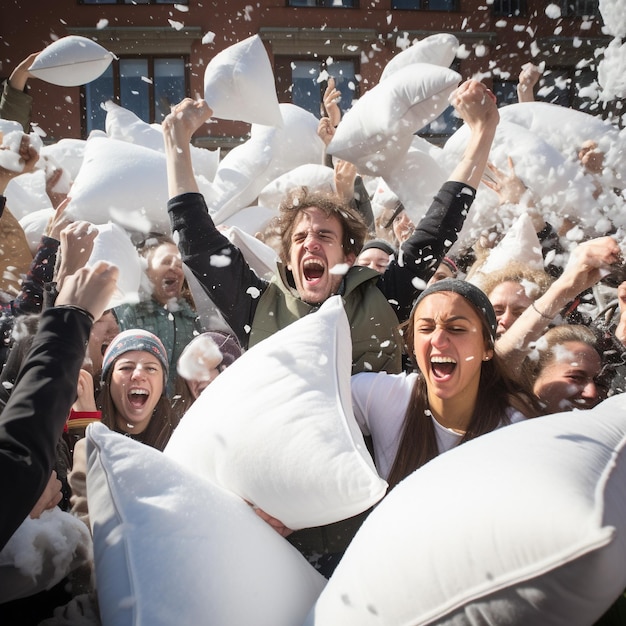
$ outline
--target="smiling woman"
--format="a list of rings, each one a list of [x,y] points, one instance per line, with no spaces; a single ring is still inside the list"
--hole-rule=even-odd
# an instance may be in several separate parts
[[[352,392],[355,415],[365,433],[372,437],[376,467],[391,487],[442,452],[499,427],[537,415],[538,411],[529,388],[510,379],[494,349],[497,322],[493,308],[485,294],[472,284],[457,279],[445,279],[431,285],[419,296],[404,330],[405,347],[419,369],[417,373],[396,375],[362,373],[352,377]]]

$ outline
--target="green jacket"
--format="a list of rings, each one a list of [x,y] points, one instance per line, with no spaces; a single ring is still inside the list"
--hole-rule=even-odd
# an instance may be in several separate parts
[[[367,371],[397,373],[401,372],[401,337],[397,329],[398,319],[392,308],[376,284],[381,275],[367,267],[353,266],[348,271],[342,284],[341,293],[351,330],[353,351],[352,362],[352,374]],[[279,264],[279,270],[261,296],[252,322],[249,345],[252,346],[320,307],[304,303],[299,297],[296,290],[288,286],[284,265]]]
[[[3,90],[0,101],[0,119],[10,120],[15,121],[21,124],[25,133],[31,132],[30,125],[30,120],[33,98],[29,94],[11,87],[7,79],[3,85]]]

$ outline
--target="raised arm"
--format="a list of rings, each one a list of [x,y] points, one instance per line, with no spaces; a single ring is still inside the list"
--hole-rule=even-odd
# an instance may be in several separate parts
[[[170,198],[185,193],[199,191],[193,171],[190,143],[193,135],[202,125],[210,119],[213,112],[204,100],[194,100],[186,98],[172,108],[171,112],[164,120],[162,124],[167,165],[168,189]]]

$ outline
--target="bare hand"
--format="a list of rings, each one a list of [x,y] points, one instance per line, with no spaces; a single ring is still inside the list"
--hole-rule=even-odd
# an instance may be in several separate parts
[[[335,87],[335,80],[332,76],[328,78],[328,83],[323,96],[323,104],[327,115],[330,120],[333,127],[336,127],[339,123],[341,119],[341,111],[338,103],[341,101],[341,92]]]
[[[55,471],[53,470],[49,480],[43,492],[28,516],[33,519],[38,519],[45,510],[53,509],[62,500],[62,485]]]
[[[534,102],[534,88],[542,75],[541,69],[537,66],[531,63],[526,63],[522,68],[519,75],[517,91],[519,102]]]
[[[279,520],[271,516],[259,508],[253,506],[253,509],[258,516],[267,523],[283,537],[289,536],[293,531],[287,527]]]
[[[450,96],[450,102],[454,107],[457,113],[471,129],[487,126],[497,126],[499,119],[499,114],[495,95],[482,83],[476,80],[470,79],[461,84]]]
[[[193,100],[190,98],[186,98],[172,108],[171,113],[166,116],[162,123],[163,132],[168,134],[173,139],[175,143],[183,142],[187,144],[190,142],[193,135],[200,127],[210,119],[213,113],[205,100]]]
[[[77,398],[72,408],[76,411],[81,412],[96,412],[97,408],[95,402],[94,382],[91,374],[86,369],[80,369],[79,374],[77,388]]]
[[[46,182],[45,187],[46,193],[51,202],[53,208],[57,209],[60,205],[67,197],[67,193],[55,191],[55,189],[64,176],[64,170],[60,168],[55,168],[46,173]]]
[[[89,259],[93,250],[94,241],[98,234],[97,230],[90,222],[82,221],[77,221],[71,223],[60,231],[61,253],[61,260],[56,279],[60,288],[63,284],[64,278],[74,273],[85,265]],[[63,209],[68,205],[63,204]]]
[[[13,166],[13,158],[17,157],[16,169],[9,169],[8,163],[5,160],[6,167],[0,166],[0,193],[3,193],[9,182],[15,177],[25,173],[31,173],[34,169],[39,158],[39,154],[35,148],[31,145],[31,141],[28,135],[22,134],[19,147],[16,155],[13,151],[7,154],[11,156],[11,166]],[[5,146],[0,146],[0,150],[11,150]]]
[[[357,169],[355,165],[347,161],[341,160],[336,160],[334,172],[334,179],[337,193],[344,201],[348,202],[352,200],[354,196],[354,183],[357,173]]]
[[[65,209],[69,203],[69,199],[67,198],[56,207],[54,214],[50,218],[47,224],[45,231],[46,236],[61,241],[61,231],[72,223],[73,220],[67,216],[64,212]]]
[[[332,124],[330,118],[326,117],[322,117],[319,122],[317,130],[317,134],[322,140],[327,147],[334,136],[336,130]]]
[[[116,266],[104,261],[100,261],[90,268],[83,267],[65,279],[56,300],[56,305],[72,305],[89,312],[95,319],[99,319],[108,307],[116,287],[119,270]]]
[[[40,52],[36,52],[31,54],[15,67],[9,78],[9,82],[10,86],[19,91],[23,91],[26,85],[27,80],[33,76],[29,71],[29,69]]]

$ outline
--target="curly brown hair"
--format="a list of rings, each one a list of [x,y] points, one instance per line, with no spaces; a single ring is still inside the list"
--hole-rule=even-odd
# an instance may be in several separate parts
[[[300,187],[289,194],[280,205],[281,248],[280,255],[283,263],[289,263],[293,232],[299,216],[302,211],[308,208],[315,207],[319,209],[328,217],[333,216],[337,217],[343,228],[342,247],[346,255],[351,253],[357,256],[360,252],[367,235],[367,226],[358,212],[335,195],[309,191],[306,187]]]

